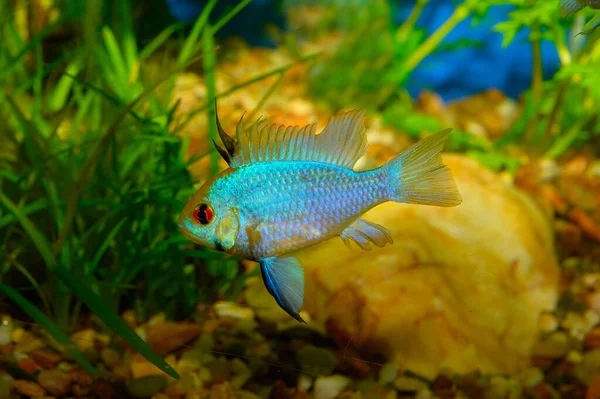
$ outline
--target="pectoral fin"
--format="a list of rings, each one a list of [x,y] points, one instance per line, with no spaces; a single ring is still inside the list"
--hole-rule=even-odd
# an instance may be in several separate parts
[[[231,210],[221,217],[219,221],[216,229],[217,247],[220,246],[226,251],[230,250],[234,245],[240,229],[240,225],[238,213],[237,208],[231,208]]]
[[[350,240],[354,241],[361,248],[364,250],[371,250],[371,246],[370,243],[374,243],[377,247],[383,247],[387,243],[394,243],[390,234],[384,227],[361,218],[360,218],[353,223],[353,224],[349,226],[341,233],[340,237],[349,248],[350,246]]]
[[[280,307],[297,320],[301,322],[305,323],[303,319],[298,314],[302,306],[304,294],[304,275],[302,266],[296,258],[290,257],[282,258],[274,257],[264,258],[259,260],[264,283],[268,291],[276,300]]]

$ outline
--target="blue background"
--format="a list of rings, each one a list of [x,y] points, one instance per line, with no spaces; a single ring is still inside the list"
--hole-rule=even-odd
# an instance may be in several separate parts
[[[416,69],[407,85],[409,91],[414,97],[424,88],[431,89],[439,94],[446,100],[452,100],[483,91],[490,88],[497,88],[514,99],[531,85],[532,63],[532,53],[531,44],[527,41],[528,29],[520,32],[511,45],[506,48],[501,47],[502,35],[491,29],[496,23],[507,19],[507,13],[514,8],[510,6],[498,6],[492,8],[481,22],[473,27],[471,18],[463,21],[443,40],[442,46],[464,40],[475,41],[479,43],[476,47],[466,47],[438,52],[425,59]],[[279,10],[275,0],[254,0],[219,33],[221,37],[232,35],[241,36],[253,46],[273,46],[262,30],[265,23],[271,23],[285,29],[285,19]],[[455,8],[450,0],[435,0],[435,6],[430,3],[426,6],[416,25],[430,34],[449,17]],[[190,22],[194,20],[201,11],[206,1],[198,0],[165,0],[173,16],[180,21]],[[555,47],[551,42],[543,41],[542,46],[542,53],[544,76],[549,77],[558,70],[559,60]],[[394,5],[394,23],[399,24],[407,17],[415,1],[395,0]],[[220,0],[213,15],[218,15],[237,1]]]

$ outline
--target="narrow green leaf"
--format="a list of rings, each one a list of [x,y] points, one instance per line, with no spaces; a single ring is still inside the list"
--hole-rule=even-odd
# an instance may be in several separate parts
[[[210,13],[216,4],[218,0],[210,0],[204,7],[202,12],[197,19],[190,33],[185,41],[182,49],[180,53],[177,61],[177,65],[180,65],[186,62],[192,56],[199,41],[200,36],[208,20]]]
[[[97,372],[93,366],[85,356],[77,348],[66,334],[40,310],[18,292],[12,288],[4,284],[0,283],[0,291],[9,298],[31,317],[41,326],[59,343],[64,346],[66,351],[72,356],[81,367],[94,376],[98,376]]]
[[[159,33],[140,53],[138,59],[141,62],[148,58],[151,55],[175,32],[185,25],[181,23],[177,23],[169,26]]]
[[[112,31],[108,26],[103,26],[102,31],[104,41],[111,63],[117,76],[119,80],[122,85],[126,85],[128,81],[128,73],[123,55],[116,39]]]
[[[211,31],[214,35],[236,15],[253,0],[242,0],[232,9],[228,12],[216,22],[214,26],[212,26]]]
[[[102,320],[129,345],[134,349],[164,372],[175,379],[179,379],[179,374],[160,356],[155,352],[114,312],[107,306],[97,294],[90,290],[71,273],[71,271],[61,266],[57,266],[53,272],[68,288]]]

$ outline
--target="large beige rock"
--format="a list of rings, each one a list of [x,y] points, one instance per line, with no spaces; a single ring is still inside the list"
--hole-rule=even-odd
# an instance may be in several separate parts
[[[454,174],[464,201],[456,209],[388,203],[375,208],[366,214],[364,218],[387,227],[394,240],[394,244],[368,251],[347,248],[340,239],[334,239],[300,253],[299,257],[305,268],[306,288],[304,309],[317,321],[336,328],[336,335],[352,337],[349,344],[366,353],[380,352],[403,367],[426,376],[433,376],[442,368],[449,368],[457,372],[481,371],[514,373],[527,365],[531,348],[537,336],[537,322],[540,311],[554,308],[558,289],[558,269],[553,248],[551,227],[546,217],[530,198],[500,180],[496,174],[461,156],[446,154],[445,159]]]

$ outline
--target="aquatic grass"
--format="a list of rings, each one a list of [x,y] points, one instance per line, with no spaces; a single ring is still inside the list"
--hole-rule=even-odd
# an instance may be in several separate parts
[[[176,230],[175,217],[194,190],[187,167],[206,153],[184,161],[188,139],[175,136],[171,130],[177,105],[170,106],[171,89],[157,96],[156,88],[166,86],[179,73],[202,58],[205,48],[214,56],[215,44],[205,44],[223,24],[218,18],[214,25],[202,22],[199,36],[188,39],[188,52],[172,70],[159,77],[149,77],[142,72],[152,55],[163,47],[172,35],[180,30],[181,24],[168,27],[139,52],[131,25],[126,21],[117,29],[107,24],[100,25],[92,38],[90,26],[84,27],[85,43],[50,68],[44,63],[41,39],[22,54],[34,53],[34,70],[30,71],[23,56],[15,58],[28,43],[17,42],[19,47],[10,52],[0,46],[0,68],[9,65],[16,74],[4,75],[11,88],[0,95],[0,113],[9,117],[3,121],[2,137],[15,146],[15,150],[0,167],[0,246],[11,250],[2,253],[1,285],[10,287],[16,273],[22,273],[29,284],[13,288],[20,291],[37,292],[39,299],[29,298],[30,307],[7,290],[1,292],[23,308],[59,342],[67,342],[56,331],[70,332],[80,317],[83,303],[103,322],[103,327],[116,332],[132,347],[168,374],[177,378],[177,373],[149,348],[117,315],[124,306],[135,308],[141,320],[156,312],[165,312],[169,318],[188,317],[200,300],[209,300],[229,292],[239,292],[239,264],[234,258],[195,247]],[[239,5],[222,16],[229,19],[241,9]],[[125,7],[119,14],[121,19],[132,19]],[[210,66],[213,80],[216,60],[212,57]],[[92,63],[87,54],[100,55]],[[48,78],[50,74],[59,78],[55,81]]]

